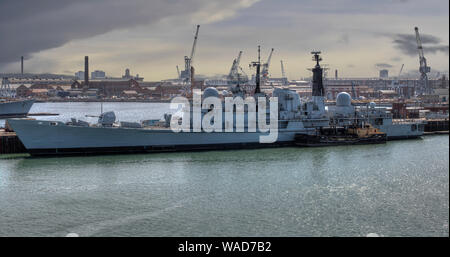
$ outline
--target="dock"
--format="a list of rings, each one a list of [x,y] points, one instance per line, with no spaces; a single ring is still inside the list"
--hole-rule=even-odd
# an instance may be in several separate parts
[[[425,132],[443,132],[447,131],[448,134],[449,128],[449,120],[447,119],[429,119],[428,121],[427,119],[424,129]]]
[[[3,129],[0,129],[0,154],[6,154],[23,153],[27,153],[26,149],[22,143],[17,136],[15,132],[8,132]]]

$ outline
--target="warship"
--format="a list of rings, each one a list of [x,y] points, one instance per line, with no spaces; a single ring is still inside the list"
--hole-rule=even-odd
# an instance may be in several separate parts
[[[194,105],[183,106],[185,111],[176,119],[177,114],[165,114],[163,120],[146,120],[139,122],[117,122],[114,111],[103,113],[99,116],[97,125],[80,120],[72,119],[68,122],[21,119],[8,119],[7,123],[15,132],[31,155],[74,155],[177,151],[188,151],[274,147],[281,146],[295,146],[298,140],[304,138],[312,139],[326,128],[339,127],[349,130],[359,128],[352,133],[358,135],[356,140],[350,137],[345,140],[352,144],[382,142],[386,139],[418,137],[423,134],[423,124],[414,123],[394,124],[387,110],[378,108],[373,104],[364,108],[353,107],[348,93],[340,93],[337,98],[336,106],[325,108],[325,92],[323,82],[323,69],[320,65],[320,52],[312,52],[316,64],[313,69],[312,90],[312,99],[303,101],[295,91],[289,89],[275,88],[271,96],[277,99],[275,123],[270,119],[269,124],[276,124],[276,138],[269,142],[262,142],[260,138],[270,136],[271,131],[248,127],[250,114],[259,119],[259,114],[264,113],[267,125],[267,117],[271,115],[272,108],[267,108],[267,103],[260,106],[259,99],[270,100],[260,89],[260,68],[261,64],[258,50],[258,61],[251,64],[256,67],[256,85],[253,98],[258,99],[255,114],[248,107],[244,112],[244,127],[237,127],[236,109],[232,113],[233,126],[231,131],[227,131],[226,118],[221,119],[222,128],[218,131],[195,130],[194,122]],[[208,87],[202,93],[203,101],[211,98],[220,99],[220,93],[214,87]],[[232,99],[241,98],[245,95],[242,88],[238,84],[231,86]],[[200,106],[200,124],[210,115],[211,107],[205,108],[204,102]],[[172,129],[173,120],[187,122],[189,128],[178,131]],[[369,130],[376,138],[362,137],[359,132]],[[319,138],[316,141],[320,144],[326,142]],[[221,117],[226,117],[226,113],[222,110]],[[186,109],[189,117],[185,117]]]
[[[31,108],[34,102],[34,100],[20,100],[4,99],[0,99],[0,117],[15,117],[26,116]]]
[[[90,124],[84,121],[73,119],[69,122],[16,119],[8,119],[7,123],[15,132],[31,155],[54,155],[116,153],[154,152],[168,151],[191,150],[234,149],[269,147],[293,145],[297,134],[308,134],[315,133],[316,127],[325,126],[330,122],[325,112],[324,91],[322,77],[322,69],[319,64],[319,52],[313,52],[317,64],[313,71],[314,75],[313,84],[314,93],[311,101],[302,103],[298,94],[294,91],[286,89],[275,89],[272,95],[278,98],[277,118],[277,136],[272,142],[264,143],[260,140],[262,136],[267,136],[272,132],[259,129],[251,130],[245,122],[244,130],[238,130],[235,123],[232,132],[206,132],[202,130],[196,133],[191,120],[191,128],[187,131],[176,132],[171,129],[172,114],[166,114],[163,121],[150,120],[139,122],[116,122],[115,112],[107,112],[100,115],[97,124]],[[260,60],[258,51],[258,61],[252,63],[256,68],[256,85],[254,97],[267,97],[260,91]],[[209,87],[203,91],[203,100],[212,97],[219,98],[220,94],[215,88]],[[232,87],[233,97],[242,97],[242,91],[238,85]],[[207,117],[208,109],[201,109],[201,118]],[[269,112],[267,108],[260,107],[256,112]],[[247,122],[249,112],[244,112]]]
[[[10,87],[8,78],[3,78],[0,90],[0,117],[17,117],[26,116],[31,108],[35,100],[16,100],[14,92]]]

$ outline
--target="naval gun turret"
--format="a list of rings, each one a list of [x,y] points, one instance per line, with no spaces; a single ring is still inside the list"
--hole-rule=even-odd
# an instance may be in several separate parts
[[[114,112],[110,111],[111,112],[107,112],[103,113],[99,116],[98,123],[105,127],[111,127],[114,123],[116,121],[116,117]]]

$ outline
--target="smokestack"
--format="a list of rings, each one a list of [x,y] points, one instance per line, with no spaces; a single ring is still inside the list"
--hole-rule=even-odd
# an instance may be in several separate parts
[[[89,83],[89,63],[88,56],[85,56],[85,64],[84,79],[84,83],[87,87]]]
[[[337,81],[338,77],[338,70],[336,68],[335,73],[335,78]]]
[[[25,57],[21,56],[21,73],[23,76],[24,72],[24,58]]]

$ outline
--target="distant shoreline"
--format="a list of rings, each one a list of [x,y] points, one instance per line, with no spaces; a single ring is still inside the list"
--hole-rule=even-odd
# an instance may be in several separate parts
[[[147,99],[149,100],[141,99],[113,99],[78,99],[62,100],[64,99],[59,100],[53,99],[49,99],[45,100],[41,99],[42,100],[35,100],[35,103],[49,103],[78,102],[118,102],[131,103],[129,102],[136,103],[170,103],[171,100],[159,100]]]

